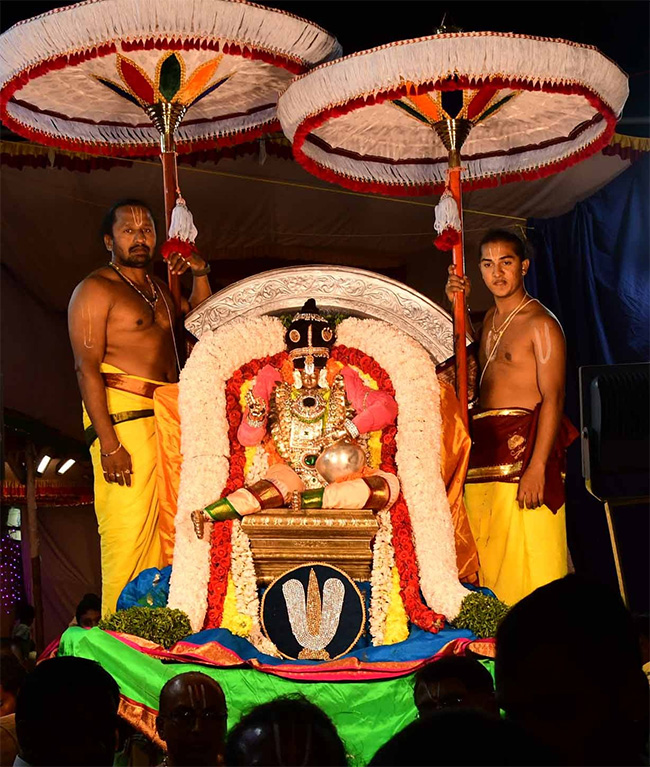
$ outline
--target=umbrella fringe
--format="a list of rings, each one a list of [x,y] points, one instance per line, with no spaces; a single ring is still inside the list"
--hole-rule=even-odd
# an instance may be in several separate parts
[[[425,195],[441,191],[444,186],[444,173],[447,167],[446,152],[438,159],[393,160],[379,157],[366,158],[352,151],[333,149],[314,134],[322,125],[365,106],[370,99],[360,96],[344,104],[338,104],[310,116],[299,125],[293,136],[294,156],[305,169],[317,176],[357,191],[369,191],[392,195]],[[541,142],[539,146],[520,147],[517,151],[510,150],[494,152],[492,156],[467,154],[463,156],[463,185],[465,189],[484,188],[512,180],[540,178],[553,174],[595,153],[609,143],[616,127],[616,117],[592,92],[574,84],[553,85],[554,91],[569,95],[581,95],[600,113],[565,140]],[[499,78],[498,85],[536,90],[536,84],[509,81]],[[286,110],[283,106],[284,95],[280,100],[278,113],[286,133]],[[375,103],[396,95],[393,90],[374,95]],[[401,95],[405,94],[409,86],[403,85]]]
[[[509,33],[478,32],[442,35],[414,40],[404,40],[353,54],[337,61],[323,64],[296,80],[280,99],[278,111],[285,133],[291,138],[306,118],[339,107],[346,109],[350,103],[373,104],[413,93],[421,94],[433,90],[477,89],[486,84],[547,92],[593,94],[598,105],[616,115],[620,114],[628,93],[627,78],[624,72],[595,48],[562,40],[553,40]]]
[[[0,65],[0,82],[5,83],[21,70],[25,61],[42,61],[58,56],[60,51],[69,51],[71,56],[84,55],[85,50],[122,41],[122,51],[158,48],[157,40],[166,41],[165,50],[200,48],[203,41],[216,41],[232,50],[233,55],[243,55],[244,48],[254,59],[258,52],[278,66],[289,64],[293,69],[298,64],[303,71],[322,61],[342,54],[339,43],[319,26],[283,10],[221,0],[159,0],[145,4],[137,0],[114,0],[110,3],[90,2],[74,6],[59,8],[15,25],[3,35],[3,56]]]

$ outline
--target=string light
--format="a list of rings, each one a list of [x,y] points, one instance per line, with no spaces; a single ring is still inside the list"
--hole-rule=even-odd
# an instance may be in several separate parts
[[[3,614],[11,614],[17,604],[23,600],[23,584],[22,569],[21,542],[12,539],[7,533],[0,538],[0,608]]]

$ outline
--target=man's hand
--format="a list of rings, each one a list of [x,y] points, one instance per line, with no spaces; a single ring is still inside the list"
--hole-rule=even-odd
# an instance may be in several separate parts
[[[131,457],[127,450],[122,445],[117,452],[109,456],[101,455],[101,461],[104,478],[108,483],[116,483],[120,485],[130,487],[131,485],[132,468]],[[103,452],[109,452],[101,448],[99,449]]]
[[[543,505],[544,501],[545,469],[544,465],[536,465],[530,464],[521,477],[518,488],[517,499],[520,509],[526,508],[531,509],[537,508]]]
[[[455,293],[464,291],[466,298],[469,298],[471,287],[471,283],[469,277],[466,276],[462,278],[455,274],[454,266],[450,265],[448,268],[448,279],[445,288],[446,297],[453,305],[453,297]]]
[[[189,259],[177,252],[173,252],[170,256],[167,261],[171,274],[176,275],[181,275],[189,269],[200,271],[204,269],[207,265],[206,261],[197,253],[192,253]]]

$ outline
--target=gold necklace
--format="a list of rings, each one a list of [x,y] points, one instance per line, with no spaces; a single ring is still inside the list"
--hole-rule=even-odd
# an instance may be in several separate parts
[[[148,274],[145,273],[145,278],[152,292],[152,299],[141,290],[137,286],[131,279],[122,272],[118,265],[109,261],[109,265],[120,277],[124,281],[136,291],[150,307],[153,313],[155,314],[156,305],[159,298],[158,290]]]

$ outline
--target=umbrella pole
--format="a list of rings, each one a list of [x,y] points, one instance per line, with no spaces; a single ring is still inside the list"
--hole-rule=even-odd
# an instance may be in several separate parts
[[[461,407],[461,414],[464,424],[468,428],[468,372],[466,342],[466,297],[464,292],[454,293],[453,310],[456,391]],[[458,150],[450,150],[449,155],[449,188],[457,204],[461,223],[460,241],[453,246],[452,257],[452,262],[455,274],[461,278],[465,276],[464,247],[461,179],[460,154]]]
[[[175,145],[173,131],[161,133],[161,160],[163,172],[163,179],[165,214],[165,235],[169,232],[172,212],[175,205],[178,185],[178,178]],[[180,314],[181,297],[180,290],[180,280],[178,275],[172,275],[168,264],[168,284],[173,299],[177,314]]]

